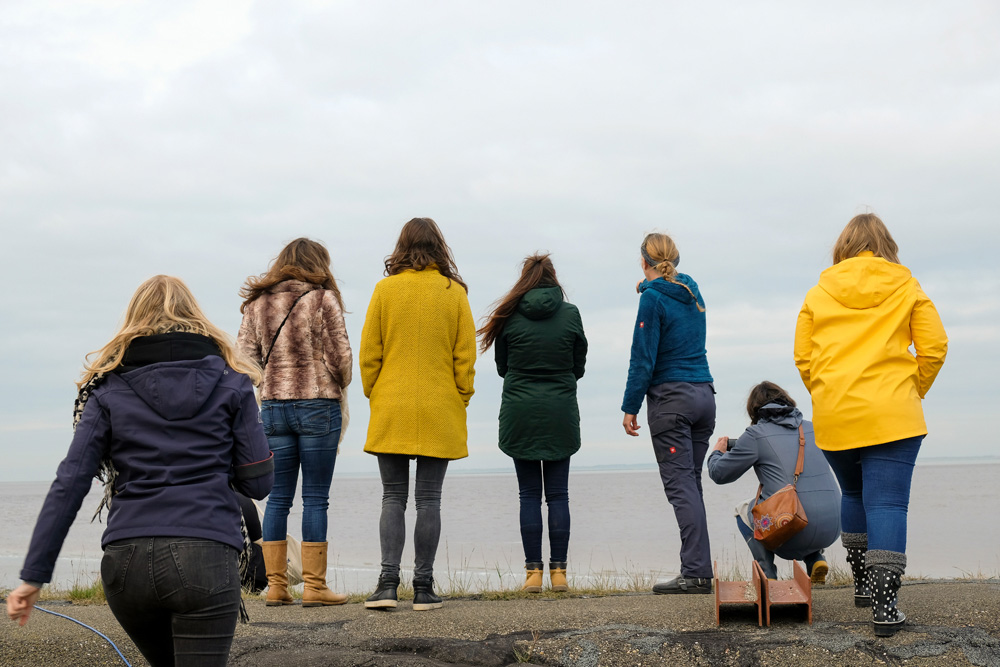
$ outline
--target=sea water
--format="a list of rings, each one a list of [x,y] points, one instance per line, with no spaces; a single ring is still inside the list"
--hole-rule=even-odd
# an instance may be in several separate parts
[[[680,542],[676,522],[655,468],[623,471],[570,471],[571,536],[568,567],[576,585],[628,586],[670,576],[678,571]],[[1000,503],[999,465],[919,465],[915,469],[909,510],[907,574],[935,578],[1000,575],[1000,524],[994,514]],[[517,482],[513,472],[450,473],[445,481],[442,505],[442,535],[434,574],[443,589],[473,591],[518,586],[523,576],[523,556],[519,534]],[[335,475],[331,491],[328,537],[330,586],[340,591],[361,592],[374,588],[380,561],[378,527],[382,487],[376,476]],[[16,585],[35,521],[48,488],[48,482],[0,483],[0,516],[6,529],[0,547],[0,589]],[[757,483],[752,471],[733,484],[717,486],[704,476],[705,495],[713,557],[727,573],[738,567],[748,573],[749,553],[735,526],[734,507],[756,493]],[[61,588],[93,582],[99,576],[101,524],[90,520],[102,492],[96,484],[84,502],[67,537],[54,576],[54,583]],[[300,537],[301,503],[297,497],[289,521],[289,532]],[[829,561],[844,566],[844,553],[838,542],[827,551]],[[403,555],[404,575],[413,565],[412,543],[408,543]],[[407,510],[408,531],[411,536],[414,514],[412,497]]]

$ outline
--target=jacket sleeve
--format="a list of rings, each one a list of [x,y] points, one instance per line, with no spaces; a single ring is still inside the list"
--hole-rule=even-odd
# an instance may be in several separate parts
[[[585,371],[586,358],[588,350],[588,342],[585,335],[582,320],[578,309],[574,309],[575,322],[577,331],[574,343],[573,355],[574,357],[574,374],[577,380],[581,379],[584,375]]]
[[[918,366],[918,395],[923,399],[935,380],[944,363],[948,347],[948,339],[939,315],[934,304],[917,284],[917,299],[910,320],[910,329]]]
[[[322,338],[322,352],[324,364],[333,377],[337,379],[341,387],[347,387],[352,379],[352,367],[353,359],[343,314],[335,296],[332,291],[324,290],[322,308],[323,327]]]
[[[497,372],[500,377],[505,377],[508,370],[508,348],[505,335],[502,330],[493,342],[494,353]]]
[[[254,301],[245,309],[237,337],[237,346],[240,352],[252,360],[259,365],[263,360],[261,349],[260,341],[255,324],[255,314]]]
[[[723,453],[714,450],[708,461],[708,469],[710,478],[717,484],[727,484],[735,481],[754,466],[758,459],[758,449],[755,436],[745,432],[736,441],[730,450]]]
[[[50,582],[55,564],[67,534],[82,504],[92,485],[91,481],[97,473],[101,459],[110,446],[111,432],[110,421],[97,396],[92,396],[87,403],[70,445],[67,455],[59,465],[56,476],[45,499],[33,532],[25,563],[20,575],[22,580],[43,583]]]
[[[237,392],[238,400],[237,412],[233,424],[234,452],[234,467],[233,484],[236,490],[253,499],[262,499],[268,495],[271,490],[274,479],[273,457],[270,451],[260,418],[260,412],[249,377],[241,376],[242,380]]]
[[[453,361],[455,384],[463,403],[467,407],[474,393],[474,382],[476,355],[476,329],[470,306],[467,298],[464,293],[459,300],[458,326],[456,340],[453,352]]]
[[[803,304],[797,319],[794,344],[794,359],[801,378],[807,390],[811,392],[812,381],[810,367],[813,349],[812,335],[813,331],[813,314],[806,300]]]
[[[382,333],[380,288],[376,286],[369,305],[363,327],[359,353],[359,366],[364,394],[368,399],[380,374],[382,366],[384,344]]]
[[[634,328],[627,382],[621,410],[626,414],[638,414],[645,395],[649,388],[656,361],[662,324],[662,319],[652,292],[644,292],[640,298],[638,312]]]

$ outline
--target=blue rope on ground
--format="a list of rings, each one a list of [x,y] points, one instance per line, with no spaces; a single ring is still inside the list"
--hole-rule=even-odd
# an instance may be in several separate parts
[[[102,633],[94,628],[85,624],[78,620],[69,616],[52,611],[36,605],[35,609],[49,614],[69,620],[95,633],[104,639],[118,654],[127,667],[132,667],[132,666],[112,640]]]

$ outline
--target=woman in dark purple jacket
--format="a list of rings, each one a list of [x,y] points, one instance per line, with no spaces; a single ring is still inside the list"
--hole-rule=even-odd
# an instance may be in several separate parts
[[[142,284],[131,299],[122,328],[86,367],[81,383],[74,437],[40,512],[21,576],[24,582],[7,597],[8,615],[25,624],[44,584],[49,582],[64,539],[96,474],[106,483],[107,528],[103,536],[102,582],[111,611],[151,665],[226,665],[240,605],[240,577],[236,558],[245,545],[240,528],[240,506],[231,486],[254,499],[266,496],[273,482],[273,467],[252,386],[260,380],[260,370],[237,353],[225,333],[209,322],[182,280],[158,275]]]

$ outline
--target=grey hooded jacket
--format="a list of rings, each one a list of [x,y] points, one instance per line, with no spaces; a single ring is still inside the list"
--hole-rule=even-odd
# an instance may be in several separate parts
[[[725,454],[714,450],[708,461],[709,476],[715,483],[724,484],[734,482],[752,467],[763,488],[761,499],[765,499],[786,485],[792,483],[799,449],[798,428],[801,423],[806,442],[803,471],[798,480],[796,489],[808,520],[809,525],[775,552],[785,559],[799,559],[832,544],[839,536],[841,494],[835,478],[822,452],[816,447],[811,422],[803,420],[802,412],[793,407],[771,403],[758,410],[759,421],[744,432]],[[745,522],[752,526],[751,502]]]

